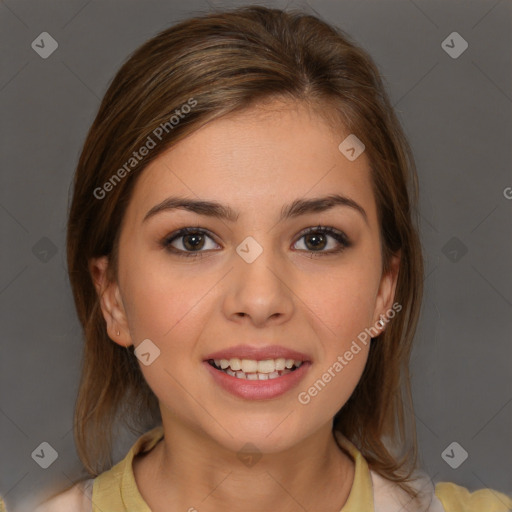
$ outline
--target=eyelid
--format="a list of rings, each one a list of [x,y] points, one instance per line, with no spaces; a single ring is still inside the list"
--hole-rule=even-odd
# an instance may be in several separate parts
[[[336,235],[348,246],[353,245],[349,238],[344,231],[338,229],[331,226],[325,225],[316,225],[318,226],[313,226],[303,229],[298,235],[298,239],[309,233],[314,232],[323,232],[330,236],[334,236],[336,239]]]

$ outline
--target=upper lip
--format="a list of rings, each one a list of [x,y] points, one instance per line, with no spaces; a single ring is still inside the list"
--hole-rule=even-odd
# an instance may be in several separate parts
[[[310,361],[310,356],[292,349],[277,345],[271,345],[263,347],[257,347],[249,345],[237,345],[209,354],[204,360],[217,359],[226,359],[228,360],[233,358],[257,360],[261,360],[282,358],[303,361],[303,362]]]

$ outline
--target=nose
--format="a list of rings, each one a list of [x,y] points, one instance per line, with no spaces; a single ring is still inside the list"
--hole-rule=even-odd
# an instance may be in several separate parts
[[[223,306],[226,317],[233,321],[241,321],[250,322],[256,326],[261,327],[270,322],[274,325],[287,321],[293,313],[294,307],[294,295],[289,284],[292,279],[291,272],[287,270],[284,263],[271,249],[263,250],[255,260],[249,263],[237,254],[234,255],[234,267],[227,277],[228,278]]]

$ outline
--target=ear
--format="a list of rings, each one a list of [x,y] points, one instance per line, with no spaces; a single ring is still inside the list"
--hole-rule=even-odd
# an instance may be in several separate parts
[[[376,300],[373,323],[372,325],[376,327],[380,332],[384,331],[386,325],[389,320],[386,315],[386,312],[391,309],[393,304],[400,266],[401,256],[401,251],[397,251],[391,258],[389,270],[382,275]],[[378,324],[379,320],[381,320],[382,324]]]
[[[126,319],[125,309],[122,301],[119,287],[117,283],[108,279],[108,269],[109,261],[107,256],[103,256],[99,258],[92,258],[89,262],[89,269],[95,287],[99,297],[100,305],[106,324],[107,332],[110,339],[119,345],[127,347],[133,344]]]

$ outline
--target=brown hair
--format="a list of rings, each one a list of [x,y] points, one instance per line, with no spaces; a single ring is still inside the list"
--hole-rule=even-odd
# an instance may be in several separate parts
[[[423,281],[423,263],[416,225],[417,179],[412,154],[373,60],[342,31],[305,12],[250,6],[227,11],[215,12],[185,20],[159,33],[136,50],[118,71],[108,89],[86,139],[76,170],[67,234],[68,271],[78,314],[85,333],[82,374],[75,412],[74,434],[79,456],[91,475],[97,475],[112,465],[112,429],[121,419],[132,431],[140,433],[161,422],[157,399],[143,377],[132,348],[125,349],[109,339],[88,264],[91,258],[109,255],[109,279],[116,280],[118,243],[122,218],[140,172],[158,155],[207,122],[271,99],[282,98],[313,106],[338,131],[342,125],[365,143],[381,229],[383,268],[388,271],[391,254],[402,251],[395,300],[404,308],[371,345],[367,364],[358,385],[344,407],[334,417],[333,426],[357,445],[373,470],[414,496],[409,482],[417,461],[417,447],[408,369],[410,351],[420,309]],[[113,184],[112,176],[163,122],[167,124],[160,141],[134,169],[127,171]],[[171,128],[168,119],[192,98],[195,106]],[[104,199],[98,199],[95,189],[110,190]],[[392,451],[402,447],[402,456]]]

